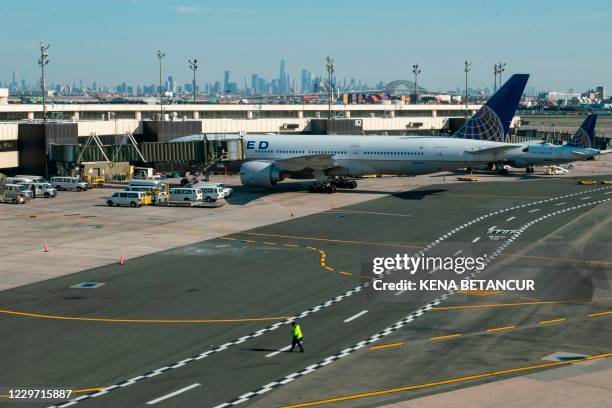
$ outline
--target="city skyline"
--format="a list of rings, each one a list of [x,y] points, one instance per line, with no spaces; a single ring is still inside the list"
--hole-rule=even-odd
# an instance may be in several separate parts
[[[36,2],[36,13],[32,13],[32,3],[9,0],[3,4],[7,32],[19,33],[17,38],[4,37],[0,42],[6,61],[0,68],[0,78],[10,79],[13,72],[30,83],[39,77],[36,61],[40,41],[51,44],[48,82],[69,83],[80,80],[104,84],[131,83],[155,83],[158,76],[156,49],[165,50],[164,73],[174,76],[181,85],[192,80],[187,59],[194,58],[199,60],[198,83],[222,81],[223,70],[229,70],[239,87],[254,74],[267,79],[279,78],[281,88],[288,86],[280,76],[278,60],[287,61],[284,70],[299,86],[302,70],[323,76],[325,55],[331,55],[336,60],[336,77],[360,79],[368,83],[412,78],[410,70],[413,63],[418,63],[423,70],[419,80],[425,87],[438,90],[453,89],[463,83],[463,64],[465,59],[471,60],[470,85],[475,88],[493,87],[492,65],[500,60],[507,63],[506,73],[526,72],[532,75],[531,83],[539,89],[584,89],[600,84],[611,88],[612,59],[604,53],[612,30],[606,20],[612,8],[607,1],[590,2],[588,9],[580,4],[561,4],[547,0],[536,4],[502,1],[492,4],[481,1],[469,1],[456,4],[434,1],[429,4],[394,3],[385,8],[373,7],[370,1],[324,3],[316,0],[304,5],[287,6],[276,0],[254,4],[250,2],[128,0],[100,8],[83,9],[79,2],[68,0],[58,3]],[[363,27],[358,16],[366,14],[382,23]],[[546,44],[532,40],[539,37],[547,40]],[[517,21],[521,22],[521,31],[514,28]]]

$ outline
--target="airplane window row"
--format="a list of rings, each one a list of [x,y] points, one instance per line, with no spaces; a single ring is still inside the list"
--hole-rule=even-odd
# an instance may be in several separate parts
[[[551,152],[529,152],[532,154],[546,155],[550,155],[553,153]]]
[[[287,154],[304,154],[305,152],[306,151],[298,150],[277,150],[276,153]]]
[[[411,155],[424,155],[424,152],[364,152],[364,154],[369,155],[400,155],[404,156]]]
[[[321,150],[319,151],[309,151],[309,154],[345,154],[348,152],[342,151],[335,151]]]

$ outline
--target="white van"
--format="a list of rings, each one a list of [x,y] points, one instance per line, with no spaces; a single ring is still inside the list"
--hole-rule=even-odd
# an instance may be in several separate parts
[[[50,182],[52,186],[58,190],[58,191],[71,189],[79,191],[86,191],[89,186],[87,182],[82,182],[79,178],[75,177],[65,177],[59,176],[57,177],[52,177]]]
[[[25,203],[27,200],[29,198],[25,195],[23,193],[20,185],[16,184],[5,184],[5,187],[3,197],[2,197],[4,202],[9,202],[15,204]]]
[[[145,192],[131,192],[125,191],[123,192],[116,192],[110,197],[108,197],[106,202],[108,206],[114,206],[128,205],[132,207],[140,207],[145,196]]]
[[[156,187],[152,186],[132,186],[125,188],[125,191],[138,192],[142,192],[146,194],[151,196],[151,201],[152,205],[156,205],[157,203],[164,202],[168,200],[168,193]]]
[[[208,202],[213,202],[217,200],[225,197],[225,195],[223,189],[216,186],[206,186],[199,189],[203,192],[202,193],[203,199]]]
[[[7,177],[6,179],[6,183],[9,184],[19,184],[30,183],[34,183],[34,180],[30,178],[22,176],[17,176],[15,177]]]
[[[42,176],[28,175],[18,175],[14,177],[17,178],[21,178],[33,180],[36,183],[43,184],[41,183],[45,183],[49,182]]]
[[[154,187],[159,189],[163,189],[164,185],[165,184],[158,180],[135,179],[134,179],[130,179],[128,182],[128,187],[139,186]]]
[[[202,190],[197,188],[189,188],[183,187],[185,188],[174,188],[170,190],[170,201],[200,201],[203,199]]]
[[[47,198],[51,198],[56,196],[57,190],[50,185],[50,183],[39,183],[36,182],[32,183],[23,183],[19,186],[24,186],[33,193],[33,198],[42,197]]]
[[[231,196],[233,192],[233,189],[226,186],[226,185],[222,183],[210,182],[199,182],[191,184],[190,183],[189,187],[198,188],[219,188],[222,190],[222,194],[220,198],[226,198]]]

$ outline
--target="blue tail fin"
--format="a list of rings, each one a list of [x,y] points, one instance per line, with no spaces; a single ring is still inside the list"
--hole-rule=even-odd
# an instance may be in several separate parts
[[[515,74],[482,106],[480,110],[467,121],[453,136],[458,138],[484,140],[503,142],[509,130],[510,124],[514,116],[529,77],[529,74]]]
[[[589,114],[585,119],[572,138],[567,144],[568,146],[588,148],[592,148],[594,146],[595,128],[597,118],[597,114]]]

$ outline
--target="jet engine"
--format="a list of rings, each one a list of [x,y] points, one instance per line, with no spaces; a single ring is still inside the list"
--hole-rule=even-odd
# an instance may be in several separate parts
[[[240,170],[240,175],[241,183],[246,186],[251,186],[270,187],[276,185],[277,182],[282,180],[283,178],[280,173],[279,169],[274,166],[273,163],[265,161],[250,161],[242,164]]]

